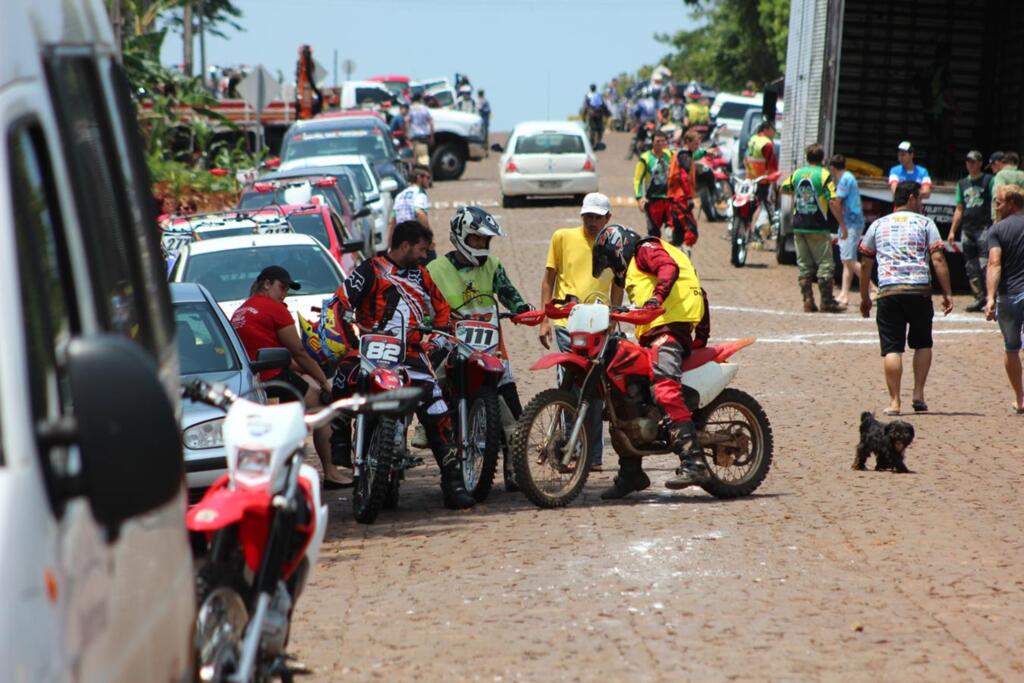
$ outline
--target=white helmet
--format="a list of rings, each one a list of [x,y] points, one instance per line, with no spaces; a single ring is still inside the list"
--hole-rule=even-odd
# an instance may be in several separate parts
[[[450,221],[450,239],[455,248],[475,266],[481,265],[489,255],[489,248],[478,249],[470,247],[466,242],[466,237],[473,234],[485,237],[502,237],[505,233],[495,219],[484,209],[474,206],[464,206],[456,211]]]

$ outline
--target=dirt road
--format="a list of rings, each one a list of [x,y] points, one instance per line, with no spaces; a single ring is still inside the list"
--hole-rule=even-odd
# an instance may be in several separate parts
[[[713,339],[759,336],[759,342],[735,358],[741,366],[735,385],[760,398],[775,428],[775,466],[756,496],[724,504],[696,490],[671,494],[661,486],[673,464],[667,460],[647,463],[655,484],[644,493],[610,505],[597,497],[613,473],[594,474],[583,497],[566,510],[543,511],[497,485],[489,501],[466,513],[443,510],[434,466],[415,471],[403,487],[401,507],[367,528],[352,521],[350,492],[331,493],[331,518],[320,566],[297,608],[291,650],[312,672],[307,681],[462,681],[901,680],[1024,680],[1024,507],[1021,500],[1024,420],[1009,416],[1010,395],[1001,364],[1001,338],[995,325],[962,310],[968,299],[958,296],[953,315],[936,321],[936,356],[926,394],[932,413],[909,416],[918,433],[907,459],[913,475],[850,471],[860,411],[884,409],[886,400],[874,322],[856,314],[802,314],[794,267],[776,265],[772,252],[755,252],[743,271],[729,266],[724,224],[703,224],[694,260],[712,302]],[[549,238],[554,229],[578,224],[573,206],[548,204],[524,209],[492,209],[510,235],[495,250],[528,298],[536,303]],[[493,207],[498,198],[496,154],[485,163],[471,164],[463,181],[440,184],[431,191],[433,202],[482,201]],[[530,330],[512,329],[509,338],[523,402],[553,382],[553,375],[526,370],[543,351]],[[614,135],[599,157],[602,192],[628,196],[633,164],[625,161],[625,135]],[[642,228],[641,214],[633,207],[615,207],[613,220]],[[432,211],[440,245],[447,242],[448,208]]]

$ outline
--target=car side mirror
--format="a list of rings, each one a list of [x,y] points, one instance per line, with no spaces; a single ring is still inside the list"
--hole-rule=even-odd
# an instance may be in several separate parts
[[[287,348],[279,347],[262,348],[257,352],[255,360],[249,363],[253,373],[276,369],[283,369],[288,368],[292,360],[291,355]]]
[[[502,153],[504,152],[504,147],[499,143],[494,143],[490,145],[490,150],[495,152]]]
[[[37,430],[42,446],[77,445],[81,456],[81,469],[76,481],[64,488],[67,496],[82,494],[88,499],[94,518],[106,528],[109,541],[117,538],[122,523],[167,503],[182,489],[184,473],[182,443],[173,403],[158,375],[156,364],[139,346],[119,336],[103,335],[72,340],[68,347],[68,386],[74,406],[74,416],[55,423],[42,423]]]
[[[351,239],[344,241],[342,247],[342,253],[348,254],[349,253],[354,253],[361,252],[364,246],[364,240],[360,239]]]
[[[364,206],[352,216],[355,218],[363,218],[371,215],[372,211],[369,206]]]
[[[382,192],[393,193],[397,192],[399,188],[398,182],[393,178],[388,177],[381,180],[380,187]]]
[[[281,165],[281,161],[280,157],[271,157],[263,162],[262,166],[267,169],[277,169]]]

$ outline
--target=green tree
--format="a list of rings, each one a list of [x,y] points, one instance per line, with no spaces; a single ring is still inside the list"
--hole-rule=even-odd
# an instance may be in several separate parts
[[[703,24],[697,29],[679,31],[673,34],[656,34],[656,39],[674,49],[663,61],[677,80],[700,79],[723,89],[739,89],[751,80],[761,85],[780,77],[784,74],[790,0],[683,0],[691,9],[691,16]]]

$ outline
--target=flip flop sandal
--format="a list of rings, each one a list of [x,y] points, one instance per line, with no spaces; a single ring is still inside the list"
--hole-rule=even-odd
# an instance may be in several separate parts
[[[928,412],[928,408],[927,404],[923,401],[918,401],[916,400],[912,402],[912,407],[914,411],[919,413],[922,412]]]
[[[898,416],[901,414],[899,410],[890,409],[886,409],[882,411],[882,414],[886,416]]]
[[[1011,404],[1011,409],[1015,414],[1020,415],[1024,415],[1024,407],[1019,407],[1015,405]]]
[[[323,489],[328,490],[332,490],[348,488],[352,487],[354,485],[354,481],[342,482],[324,478],[322,485]]]

